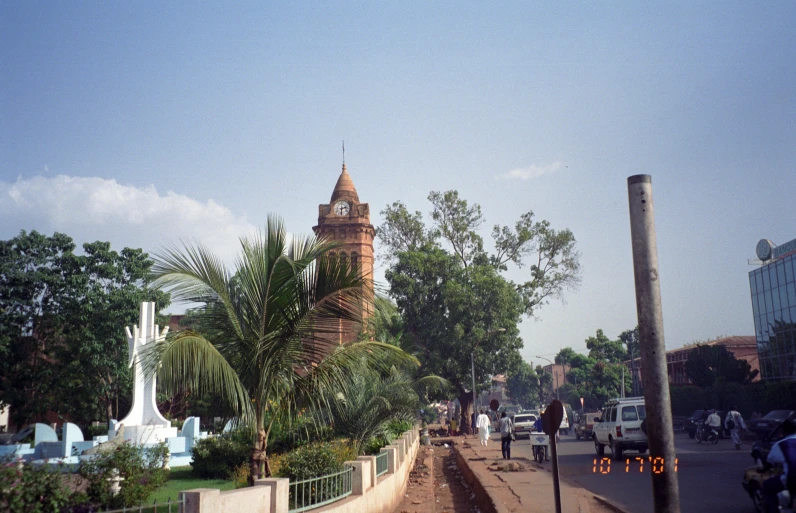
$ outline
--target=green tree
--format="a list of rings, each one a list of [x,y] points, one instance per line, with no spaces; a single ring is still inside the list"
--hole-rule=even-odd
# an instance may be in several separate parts
[[[268,457],[268,441],[274,422],[292,415],[303,407],[316,405],[332,392],[345,393],[353,376],[367,368],[389,369],[397,358],[404,361],[411,358],[393,345],[366,341],[338,346],[330,337],[338,333],[340,322],[360,323],[363,301],[373,301],[357,268],[327,254],[336,244],[313,238],[293,236],[291,243],[280,219],[269,216],[267,227],[254,238],[241,240],[243,254],[237,259],[235,271],[231,274],[219,260],[201,246],[186,245],[183,249],[171,248],[160,255],[153,270],[158,284],[170,288],[177,299],[203,305],[198,311],[203,334],[186,330],[151,348],[145,357],[148,373],[158,369],[159,382],[169,394],[187,388],[198,393],[219,395],[244,421],[255,427],[250,461],[251,480],[271,473]]]
[[[71,281],[71,290],[65,310],[66,321],[63,332],[63,343],[55,347],[54,356],[59,363],[60,371],[55,383],[62,396],[63,411],[74,421],[84,425],[94,420],[120,418],[118,402],[120,396],[127,399],[131,393],[131,373],[128,365],[129,353],[124,327],[138,324],[141,302],[155,302],[158,310],[167,307],[171,301],[168,293],[150,288],[149,273],[154,262],[140,249],[125,248],[120,252],[113,251],[107,241],[83,244],[84,254],[76,257],[81,270]]]
[[[363,446],[372,438],[387,436],[389,422],[397,420],[412,422],[417,418],[418,411],[425,403],[421,398],[426,390],[446,385],[445,381],[433,376],[426,377],[414,382],[408,373],[394,367],[388,373],[382,374],[377,372],[363,373],[354,376],[352,384],[345,392],[332,393],[327,401],[329,408],[320,411],[321,422],[327,411],[335,432],[346,437],[356,454],[362,453]]]
[[[118,397],[129,395],[130,377],[124,326],[137,323],[140,301],[155,301],[161,309],[169,304],[169,295],[149,288],[147,276],[153,262],[139,249],[124,248],[120,253],[111,250],[108,242],[84,243],[82,256],[74,253],[75,245],[70,237],[57,233],[50,238],[34,231],[29,234],[23,231],[14,239],[0,242],[0,401],[10,405],[14,423],[24,425],[50,411],[67,417],[72,421],[86,426],[90,421],[119,415]]]
[[[480,206],[460,198],[457,191],[431,192],[428,197],[432,207],[432,226],[427,228],[420,213],[410,214],[404,205],[397,202],[382,212],[385,222],[378,230],[390,267],[385,273],[403,320],[405,333],[419,350],[418,355],[424,362],[423,371],[436,374],[450,381],[456,391],[466,420],[470,414],[472,388],[469,353],[474,352],[476,390],[487,389],[491,375],[504,372],[520,359],[518,351],[522,343],[518,336],[517,324],[523,315],[532,315],[538,307],[578,284],[580,265],[574,237],[568,230],[554,231],[546,221],[534,222],[532,212],[525,214],[514,228],[496,226],[493,232],[496,254],[488,254],[478,230],[484,221]],[[505,279],[501,274],[511,263],[521,268],[530,261],[530,279],[517,285]]]
[[[639,328],[637,325],[634,329],[624,331],[619,335],[619,339],[625,346],[628,359],[631,361],[631,368],[630,366],[633,395],[635,396],[640,395],[640,384],[638,378],[638,374],[640,367],[640,341]]]
[[[397,254],[404,251],[414,251],[433,243],[434,235],[428,232],[424,224],[421,213],[417,211],[411,214],[402,202],[397,201],[380,212],[381,217],[385,220],[382,225],[377,228],[376,233],[383,249],[380,256],[391,263]]]
[[[552,391],[553,379],[550,373],[545,371],[541,365],[537,365],[535,369],[536,374],[539,381],[538,395],[540,403],[546,403],[551,396],[552,398]]]
[[[568,383],[567,382],[567,366],[570,366],[573,358],[576,353],[571,348],[567,347],[562,349],[555,357],[555,363],[562,365],[564,384]]]
[[[618,363],[627,359],[627,355],[620,340],[611,340],[604,334],[603,330],[598,329],[595,336],[586,339],[586,346],[589,351],[589,357],[599,361],[611,363]]]
[[[50,349],[59,342],[64,318],[62,304],[68,279],[77,267],[73,253],[75,246],[71,238],[57,232],[51,238],[34,231],[29,234],[23,231],[17,237],[0,243],[0,402],[11,406],[12,421],[19,426],[27,424],[33,418],[44,414],[56,404],[53,392],[54,369]]]
[[[584,407],[591,409],[599,408],[607,400],[619,396],[621,389],[622,369],[623,363],[613,363],[569,351],[565,348],[563,353],[570,355],[569,383],[563,386],[558,393],[572,404],[579,404],[580,398],[584,398]],[[625,385],[629,391],[632,385],[630,374],[625,371]]]
[[[701,388],[706,388],[718,383],[729,382],[744,384],[751,383],[759,371],[753,370],[746,360],[739,360],[722,345],[700,345],[693,348],[689,353],[685,365],[685,372],[692,383]]]
[[[509,395],[516,402],[526,409],[530,409],[539,404],[539,378],[532,366],[523,360],[520,360],[518,364],[511,370],[507,374],[507,379],[506,383]]]

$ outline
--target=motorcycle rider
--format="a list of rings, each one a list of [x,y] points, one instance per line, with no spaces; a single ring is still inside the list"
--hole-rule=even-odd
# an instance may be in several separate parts
[[[773,446],[766,459],[767,465],[781,464],[783,468],[783,474],[765,480],[762,486],[765,497],[765,512],[770,513],[778,513],[779,509],[778,493],[787,489],[793,498],[796,493],[796,422],[789,419],[782,423],[782,430],[784,437]]]
[[[715,436],[719,436],[719,430],[721,427],[721,419],[717,413],[715,409],[713,409],[707,418],[706,423],[708,430],[705,437],[707,439],[712,432]]]

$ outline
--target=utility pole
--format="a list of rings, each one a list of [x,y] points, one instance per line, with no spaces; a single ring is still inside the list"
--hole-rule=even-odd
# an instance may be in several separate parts
[[[651,179],[650,175],[635,175],[627,178],[629,203],[633,260],[639,333],[641,368],[645,378],[644,394],[647,413],[647,433],[651,458],[662,458],[663,473],[651,473],[655,513],[680,513],[679,487],[675,467],[675,447],[666,361],[660,289],[660,275],[658,266]]]

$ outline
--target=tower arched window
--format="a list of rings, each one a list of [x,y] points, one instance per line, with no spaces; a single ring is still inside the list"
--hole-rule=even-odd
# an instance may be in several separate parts
[[[341,252],[340,255],[341,264],[346,265],[347,261],[347,255],[345,252]]]
[[[356,268],[358,265],[358,256],[356,252],[352,252],[351,255],[351,264],[353,268]]]

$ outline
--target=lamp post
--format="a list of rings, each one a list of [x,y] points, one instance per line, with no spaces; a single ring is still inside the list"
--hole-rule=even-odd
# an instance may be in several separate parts
[[[472,400],[473,408],[473,413],[475,413],[476,397],[475,381],[474,372],[474,352],[480,344],[484,340],[491,335],[498,332],[504,332],[507,330],[504,328],[501,328],[488,332],[478,341],[471,352],[471,366],[472,388],[473,402]]]

